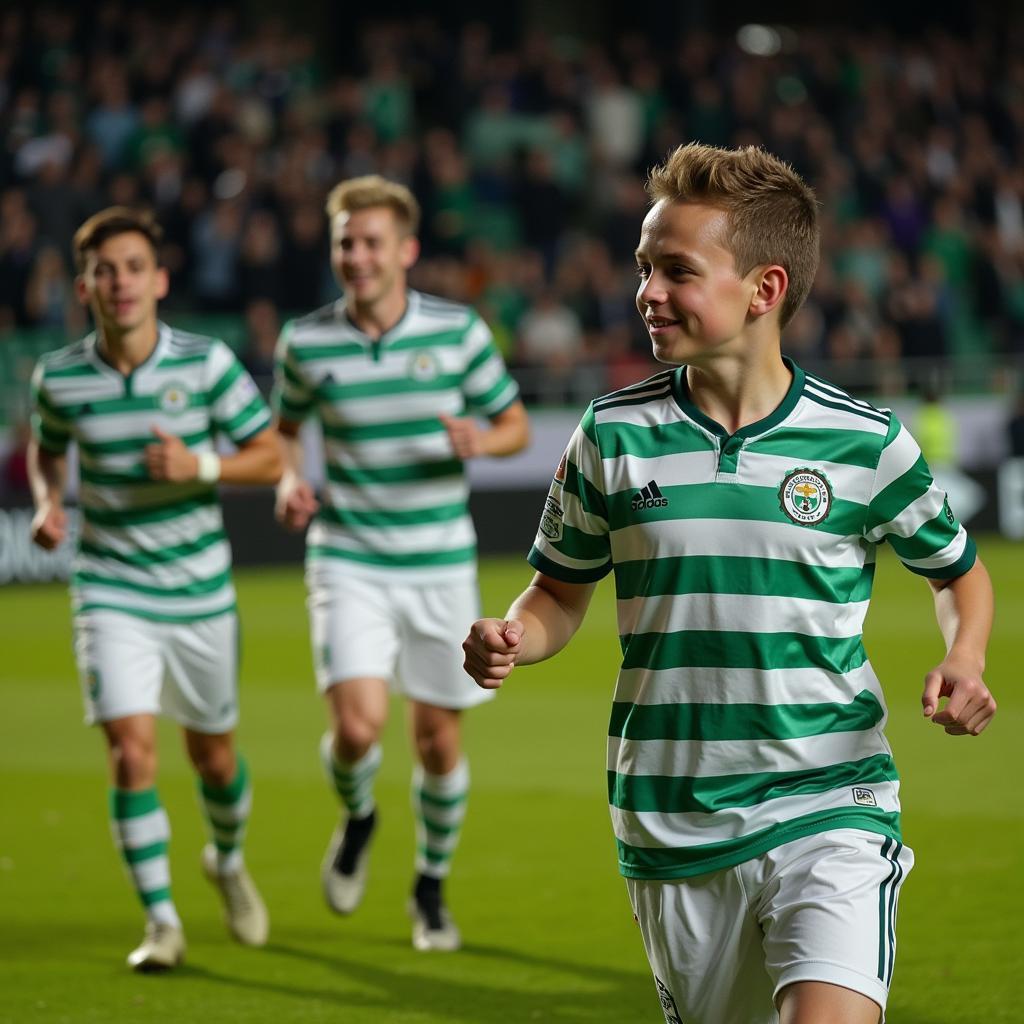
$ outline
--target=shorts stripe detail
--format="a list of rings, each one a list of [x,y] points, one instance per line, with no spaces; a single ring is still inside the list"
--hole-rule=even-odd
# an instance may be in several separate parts
[[[879,887],[879,923],[878,964],[877,977],[887,986],[892,976],[895,944],[895,905],[896,893],[903,871],[898,859],[903,844],[887,837],[879,853],[890,863],[889,873]]]

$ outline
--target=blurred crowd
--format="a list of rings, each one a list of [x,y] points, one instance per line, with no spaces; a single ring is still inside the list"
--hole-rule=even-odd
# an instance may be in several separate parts
[[[691,31],[656,39],[637,29],[599,42],[527,29],[513,40],[478,21],[450,32],[429,16],[355,23],[344,60],[277,19],[247,24],[229,8],[146,10],[113,0],[89,11],[44,6],[0,14],[0,337],[39,327],[79,333],[88,326],[74,298],[69,242],[78,223],[111,202],[153,206],[165,228],[164,260],[173,273],[167,312],[230,314],[245,324],[245,359],[256,374],[267,374],[281,319],[337,296],[329,271],[323,199],[340,178],[374,171],[409,184],[424,205],[423,257],[414,274],[415,286],[476,304],[533,401],[567,401],[636,379],[650,367],[649,345],[632,305],[636,282],[632,256],[645,206],[644,171],[680,141],[763,145],[792,163],[815,187],[822,203],[823,259],[812,296],[786,332],[786,348],[803,364],[876,394],[915,386],[916,367],[1013,364],[1024,350],[1024,22],[962,34],[924,27],[911,38],[880,30],[790,28],[745,45],[743,34]]]

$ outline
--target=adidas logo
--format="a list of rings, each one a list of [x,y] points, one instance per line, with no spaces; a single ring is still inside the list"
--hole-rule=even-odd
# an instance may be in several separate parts
[[[669,501],[664,496],[656,482],[652,480],[634,495],[631,502],[631,507],[633,511],[663,507],[668,507]]]

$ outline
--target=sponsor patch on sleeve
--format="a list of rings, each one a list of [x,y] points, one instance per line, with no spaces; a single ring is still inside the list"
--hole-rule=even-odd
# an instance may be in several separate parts
[[[564,512],[563,508],[557,499],[550,495],[546,499],[540,522],[540,531],[542,535],[552,542],[557,542],[562,539]]]

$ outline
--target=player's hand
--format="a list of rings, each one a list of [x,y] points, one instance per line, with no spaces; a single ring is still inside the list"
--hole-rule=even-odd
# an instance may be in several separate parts
[[[47,502],[39,506],[31,522],[30,531],[31,538],[34,543],[45,550],[54,550],[65,540],[67,532],[67,516],[63,506]]]
[[[483,689],[498,689],[511,672],[522,649],[522,641],[525,631],[522,623],[516,620],[488,618],[475,621],[462,647],[465,653],[464,669]]]
[[[476,421],[469,417],[456,417],[441,415],[440,419],[447,432],[455,455],[460,459],[464,460],[486,454],[483,439],[484,432]]]
[[[312,486],[305,480],[293,478],[278,488],[275,504],[275,518],[288,530],[298,532],[304,531],[320,506]]]
[[[187,448],[180,438],[166,433],[159,426],[152,426],[152,433],[158,440],[154,443],[147,445],[144,450],[144,459],[150,479],[177,483],[196,480],[198,471],[198,457]]]
[[[997,708],[996,702],[982,679],[980,667],[969,659],[951,654],[926,676],[922,700],[923,713],[951,735],[977,735],[987,727]],[[938,711],[939,699],[945,697],[949,698],[944,708]]]

